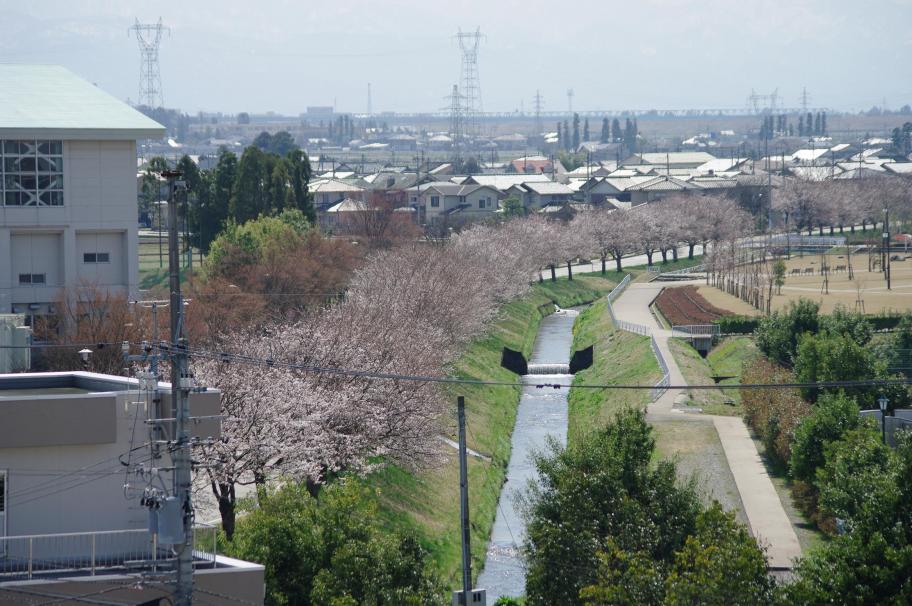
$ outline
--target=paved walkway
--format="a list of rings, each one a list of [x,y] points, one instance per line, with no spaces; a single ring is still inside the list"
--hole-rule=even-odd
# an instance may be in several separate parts
[[[786,513],[747,428],[741,418],[675,412],[672,407],[681,390],[667,390],[657,401],[648,407],[647,417],[650,421],[673,420],[711,420],[717,431],[754,537],[768,548],[767,555],[770,567],[776,569],[790,569],[795,558],[801,556],[801,548],[793,527]],[[663,329],[647,307],[662,288],[705,283],[698,281],[637,283],[631,284],[613,304],[614,315],[620,320],[644,325],[649,327],[668,365],[671,385],[686,385],[686,381],[669,349],[668,342],[672,331]]]

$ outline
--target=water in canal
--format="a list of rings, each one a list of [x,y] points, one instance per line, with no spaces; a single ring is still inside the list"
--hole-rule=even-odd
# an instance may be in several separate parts
[[[573,375],[567,374],[572,342],[572,327],[577,314],[576,310],[561,310],[543,319],[535,343],[529,366],[530,374],[523,377],[524,387],[512,436],[512,450],[486,555],[484,568],[477,582],[477,587],[487,589],[487,604],[492,605],[500,596],[519,596],[525,593],[525,569],[520,556],[520,548],[525,537],[523,520],[516,506],[518,492],[524,491],[530,480],[534,479],[535,473],[530,457],[532,452],[543,450],[548,435],[552,436],[561,444],[565,444],[568,424],[566,389],[536,388],[535,384],[546,383],[570,384]]]

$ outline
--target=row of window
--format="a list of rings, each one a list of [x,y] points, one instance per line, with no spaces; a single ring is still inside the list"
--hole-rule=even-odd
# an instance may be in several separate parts
[[[18,276],[18,281],[20,285],[41,285],[46,284],[46,274],[42,273],[20,273]],[[106,252],[83,253],[83,264],[89,264],[110,263],[110,253]]]
[[[25,140],[2,140],[0,144],[0,199],[5,206],[62,206],[64,202],[63,181],[63,145],[61,141]]]
[[[482,209],[487,208],[494,208],[492,203],[491,198],[488,197],[479,199],[478,204],[478,208]],[[440,205],[440,196],[430,196],[430,206],[433,208],[438,208]]]

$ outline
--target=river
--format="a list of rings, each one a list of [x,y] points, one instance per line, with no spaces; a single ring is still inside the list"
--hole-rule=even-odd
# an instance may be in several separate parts
[[[567,389],[535,388],[542,382],[568,384],[572,381],[572,374],[540,374],[558,372],[567,373],[572,344],[572,328],[578,312],[574,310],[561,310],[542,319],[529,364],[529,374],[523,377],[524,386],[512,436],[512,449],[486,555],[484,568],[478,579],[477,587],[487,589],[487,604],[492,605],[501,596],[520,596],[525,594],[525,569],[519,552],[525,537],[525,525],[517,506],[517,493],[523,491],[536,476],[530,454],[545,449],[547,436],[551,436],[561,445],[565,445],[568,425]]]

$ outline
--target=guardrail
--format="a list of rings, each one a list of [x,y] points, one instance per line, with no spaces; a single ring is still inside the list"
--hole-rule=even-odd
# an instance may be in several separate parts
[[[699,325],[672,325],[672,337],[682,337],[689,338],[697,336],[718,338],[721,335],[720,326],[716,324],[703,324]]]
[[[157,536],[150,533],[145,529],[76,533],[42,534],[0,537],[0,582],[14,580],[29,580],[49,577],[112,574],[123,570],[152,569],[169,562],[172,558],[171,549],[158,545]],[[193,553],[195,567],[216,566],[218,529],[214,526],[195,526],[193,533]]]
[[[616,321],[617,328],[637,334],[647,336],[651,334],[651,329],[647,326],[635,323],[624,321]]]
[[[653,402],[659,399],[663,393],[665,393],[670,383],[670,372],[666,361],[658,346],[656,339],[652,335],[650,344],[653,352],[663,373],[662,377],[654,386],[651,392]]]
[[[614,325],[618,328],[618,322],[613,310],[612,303],[623,291],[630,282],[631,280],[631,275],[627,274],[624,278],[607,296],[609,314]]]

